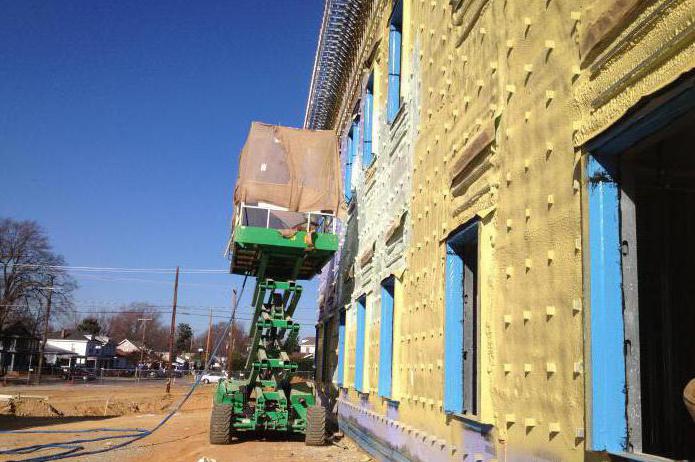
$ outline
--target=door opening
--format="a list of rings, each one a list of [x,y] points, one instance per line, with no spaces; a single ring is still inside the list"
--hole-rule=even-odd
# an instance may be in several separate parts
[[[621,247],[623,274],[623,315],[625,323],[625,345],[628,398],[627,412],[629,435],[628,440],[629,450],[676,459],[695,459],[695,424],[684,406],[682,395],[685,386],[695,375],[695,155],[692,150],[695,143],[695,111],[691,111],[667,127],[640,141],[620,154],[620,171]]]

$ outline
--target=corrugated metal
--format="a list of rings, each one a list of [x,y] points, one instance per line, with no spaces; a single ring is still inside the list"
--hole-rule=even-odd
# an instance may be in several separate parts
[[[360,39],[365,35],[363,31],[372,8],[373,0],[326,0],[318,44],[305,116],[304,127],[315,129],[329,129],[333,128],[344,93],[348,86],[352,68],[360,46]]]

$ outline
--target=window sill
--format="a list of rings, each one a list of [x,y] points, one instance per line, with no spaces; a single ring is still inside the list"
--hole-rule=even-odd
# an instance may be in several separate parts
[[[396,408],[398,408],[401,402],[388,397],[381,396],[382,400],[389,406]]]
[[[635,453],[629,452],[621,452],[617,453],[609,453],[614,454],[622,458],[626,459],[630,461],[641,462],[674,462],[676,460],[654,455],[647,454],[636,452]]]
[[[447,422],[452,419],[462,422],[465,426],[469,428],[479,432],[482,434],[486,434],[490,432],[494,426],[493,424],[485,423],[466,415],[457,413],[451,413],[446,413],[447,417]]]
[[[377,157],[373,152],[369,164],[363,169],[368,170],[374,166],[376,162],[377,158]]]
[[[389,127],[390,125],[392,132],[394,128],[394,127],[398,125],[403,117],[403,113],[405,112],[405,106],[407,105],[403,101],[400,105],[398,110],[392,121],[388,122]]]

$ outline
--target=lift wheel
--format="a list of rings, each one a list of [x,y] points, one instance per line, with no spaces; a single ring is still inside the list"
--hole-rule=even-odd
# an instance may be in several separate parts
[[[228,404],[213,404],[213,407],[210,420],[209,440],[211,444],[228,444],[231,442],[232,430],[232,406]]]
[[[305,444],[309,446],[322,446],[326,444],[326,423],[327,419],[326,410],[323,406],[316,405],[307,408],[306,428],[305,437]]]

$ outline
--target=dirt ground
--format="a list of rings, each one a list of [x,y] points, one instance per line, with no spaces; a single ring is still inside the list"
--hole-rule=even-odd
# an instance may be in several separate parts
[[[96,384],[60,385],[41,387],[0,387],[0,430],[83,430],[101,428],[153,428],[180,399],[188,389],[186,384],[177,384],[170,395],[164,394],[164,383],[148,384],[100,385]],[[229,446],[213,446],[208,443],[209,412],[214,385],[201,385],[181,409],[162,427],[153,434],[126,447],[97,455],[71,458],[75,461],[144,461],[151,462],[198,461],[202,458],[214,459],[218,462],[230,461],[241,462],[261,460],[265,462],[296,461],[365,462],[371,459],[347,438],[325,447],[305,447],[302,435],[290,439],[275,437],[267,439],[252,435],[235,441]],[[119,434],[115,433],[67,434],[0,434],[0,451],[24,446]],[[0,460],[21,460],[57,453],[58,448],[17,456],[0,455]],[[111,439],[83,445],[90,450],[114,446],[125,439]]]

